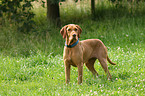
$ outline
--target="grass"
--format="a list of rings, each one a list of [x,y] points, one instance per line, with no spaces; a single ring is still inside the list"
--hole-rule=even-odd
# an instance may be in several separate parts
[[[98,38],[104,42],[108,49],[108,54],[113,62],[117,63],[116,67],[108,64],[110,72],[113,78],[112,81],[108,81],[106,76],[98,61],[97,60],[95,64],[95,68],[99,74],[99,78],[94,79],[92,75],[84,65],[83,80],[83,85],[77,85],[77,68],[73,67],[71,69],[71,80],[69,85],[65,85],[65,79],[64,66],[62,57],[64,42],[65,42],[59,32],[60,28],[53,25],[46,21],[45,9],[39,7],[33,10],[37,14],[34,19],[36,23],[34,30],[28,34],[24,34],[17,31],[17,26],[13,24],[11,25],[8,23],[2,26],[0,32],[0,84],[0,96],[11,96],[24,95],[31,96],[35,95],[40,96],[55,96],[59,95],[68,96],[68,95],[77,96],[104,95],[119,96],[130,95],[128,96],[136,95],[141,96],[145,95],[145,66],[144,62],[145,54],[144,56],[145,48],[145,27],[144,6],[134,6],[133,9],[124,5],[123,9],[109,2],[99,3],[98,1],[96,4],[96,19],[94,20],[91,19],[90,12],[88,3],[82,1],[81,5],[72,3],[74,4],[68,5],[67,3],[60,6],[61,12],[62,25],[70,23],[75,23],[81,26],[83,30],[80,40],[91,38]],[[142,1],[141,5],[145,4]],[[102,5],[106,5],[105,7]],[[78,12],[77,7],[79,10]]]

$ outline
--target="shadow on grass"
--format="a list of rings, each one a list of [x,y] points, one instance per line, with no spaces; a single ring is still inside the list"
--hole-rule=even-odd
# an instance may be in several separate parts
[[[85,81],[86,84],[89,85],[100,84],[104,83],[105,85],[105,83],[114,81],[113,78],[115,77],[112,77],[112,80],[108,80],[107,77],[107,75],[99,75],[98,77],[94,78],[93,76],[91,77],[89,76]]]
[[[107,79],[107,75],[99,75],[99,77],[97,78],[90,77],[85,80],[84,80],[87,85],[93,85],[98,83],[99,85],[99,83],[102,84],[103,83],[104,84],[110,82],[117,82],[120,78],[121,80],[125,80],[129,78],[130,78],[130,77],[129,73],[125,72],[123,73],[119,73],[118,76],[112,75],[112,79],[110,80]]]
[[[129,72],[125,72],[123,73],[119,73],[118,76],[120,77],[117,77],[123,80],[130,78],[130,76]]]

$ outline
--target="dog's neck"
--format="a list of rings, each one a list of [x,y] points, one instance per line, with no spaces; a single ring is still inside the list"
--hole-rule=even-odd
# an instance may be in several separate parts
[[[79,37],[78,40],[74,43],[70,45],[67,45],[67,42],[65,42],[65,46],[69,48],[72,48],[76,46],[79,42]]]

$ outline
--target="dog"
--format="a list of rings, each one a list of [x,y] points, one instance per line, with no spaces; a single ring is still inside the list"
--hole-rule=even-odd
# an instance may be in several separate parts
[[[80,84],[82,83],[83,71],[83,65],[85,62],[86,67],[91,71],[94,76],[98,76],[98,74],[94,67],[94,62],[95,64],[96,59],[98,59],[102,67],[107,75],[108,80],[109,79],[113,78],[112,77],[108,69],[107,62],[107,60],[110,64],[115,65],[117,65],[116,64],[112,62],[109,58],[107,54],[107,49],[106,47],[101,40],[97,39],[89,39],[81,41],[79,41],[80,35],[82,32],[82,28],[81,30],[80,26],[73,24],[69,24],[65,26],[60,30],[60,32],[61,34],[66,41],[65,44],[64,48],[63,57],[65,68],[65,81],[67,85],[70,81],[70,73],[71,65],[75,67],[78,67],[78,84]]]

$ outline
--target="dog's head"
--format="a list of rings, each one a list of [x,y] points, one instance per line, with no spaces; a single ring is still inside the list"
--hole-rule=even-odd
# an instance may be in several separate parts
[[[80,35],[82,31],[82,30],[78,25],[72,24],[71,24],[64,26],[60,31],[60,32],[64,39],[67,38],[68,44],[70,44],[77,41],[78,39],[79,37],[80,39]]]

